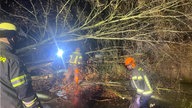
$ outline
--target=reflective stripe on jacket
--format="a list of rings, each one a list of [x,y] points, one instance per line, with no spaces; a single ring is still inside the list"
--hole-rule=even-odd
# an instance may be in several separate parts
[[[31,79],[30,78],[27,74],[26,68],[24,66],[20,61],[18,57],[11,53],[12,48],[7,44],[0,42],[0,92],[0,100],[1,100],[0,104],[1,108],[23,108],[22,100],[25,106],[32,108],[35,108],[37,104],[40,104],[38,99],[34,91],[33,90],[31,83]],[[34,104],[25,104],[25,102],[30,102]],[[34,102],[31,102],[32,101]]]
[[[82,64],[82,56],[80,52],[73,52],[70,56],[70,58],[69,63],[72,64]]]
[[[144,95],[148,96],[146,95],[151,95],[153,91],[153,90],[147,77],[143,72],[143,69],[141,68],[134,68],[136,69],[132,70],[132,80],[131,81],[133,88],[135,88],[138,94]]]

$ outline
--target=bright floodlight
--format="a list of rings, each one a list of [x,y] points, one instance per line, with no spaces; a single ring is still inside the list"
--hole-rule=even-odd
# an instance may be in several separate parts
[[[64,52],[62,49],[58,49],[57,55],[58,57],[62,57],[62,56]]]

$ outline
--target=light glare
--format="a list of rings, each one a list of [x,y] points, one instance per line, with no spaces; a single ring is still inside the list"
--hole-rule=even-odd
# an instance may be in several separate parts
[[[62,57],[62,56],[64,52],[62,49],[58,49],[57,55],[58,57]]]

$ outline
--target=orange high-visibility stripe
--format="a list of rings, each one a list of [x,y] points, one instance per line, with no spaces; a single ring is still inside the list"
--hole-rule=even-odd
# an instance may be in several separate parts
[[[74,70],[75,74],[74,79],[76,83],[77,84],[78,84],[79,76],[78,78],[79,69],[77,68]]]
[[[79,73],[79,69],[75,69],[75,74],[78,74]]]
[[[78,84],[79,79],[78,76],[75,76],[74,79],[76,84]]]

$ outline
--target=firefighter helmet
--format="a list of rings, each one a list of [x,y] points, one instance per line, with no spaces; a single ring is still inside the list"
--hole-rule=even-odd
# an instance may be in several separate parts
[[[14,36],[14,35],[16,32],[16,26],[14,24],[6,22],[2,22],[1,24],[0,22],[0,37],[10,37]]]
[[[134,69],[136,65],[135,63],[135,59],[131,57],[127,57],[129,58],[126,58],[124,64],[125,62],[125,66],[130,65],[131,65]]]

